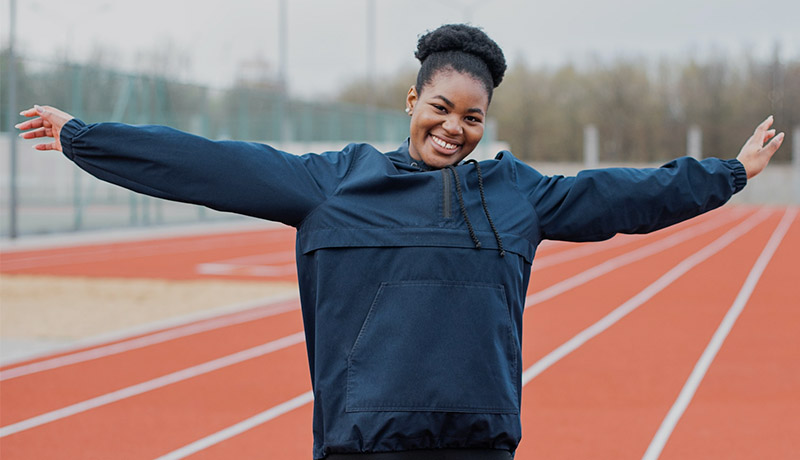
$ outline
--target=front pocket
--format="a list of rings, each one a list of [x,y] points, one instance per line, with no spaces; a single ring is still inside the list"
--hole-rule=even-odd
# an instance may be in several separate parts
[[[490,413],[518,413],[517,366],[519,351],[513,332],[505,291],[502,285],[451,281],[403,281],[382,283],[348,357],[347,390],[347,411],[432,411]]]

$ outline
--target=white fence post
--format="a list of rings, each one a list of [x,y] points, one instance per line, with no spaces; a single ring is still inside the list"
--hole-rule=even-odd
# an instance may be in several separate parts
[[[702,132],[699,126],[694,124],[689,127],[687,135],[687,155],[698,160],[702,159]]]
[[[595,125],[589,124],[584,127],[584,149],[583,153],[584,161],[584,166],[586,169],[597,168],[599,164],[599,152],[598,131]]]

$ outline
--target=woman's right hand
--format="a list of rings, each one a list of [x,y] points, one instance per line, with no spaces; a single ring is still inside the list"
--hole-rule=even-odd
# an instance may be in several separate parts
[[[766,166],[772,157],[781,145],[784,139],[784,133],[776,134],[775,129],[770,129],[773,123],[773,116],[770,116],[756,127],[754,134],[745,143],[737,157],[744,167],[747,174],[747,178],[750,179],[760,173]]]
[[[49,137],[54,138],[53,142],[38,144],[34,147],[38,150],[55,150],[62,151],[60,139],[61,128],[74,117],[56,108],[48,106],[41,106],[35,105],[34,107],[20,112],[20,115],[27,117],[39,117],[16,124],[15,128],[25,131],[19,135],[25,139],[31,139],[43,137]]]

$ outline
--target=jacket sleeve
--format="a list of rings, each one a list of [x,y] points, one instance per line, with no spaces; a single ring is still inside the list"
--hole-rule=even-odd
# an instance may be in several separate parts
[[[64,154],[81,168],[100,179],[150,196],[207,206],[211,208],[296,225],[311,211],[328,197],[346,174],[354,153],[350,150],[298,156],[286,153],[263,144],[229,141],[213,141],[163,126],[133,126],[116,123],[85,124],[76,118],[64,125],[60,135]]]
[[[519,187],[527,196],[538,215],[542,239],[576,241],[595,241],[609,238],[618,233],[645,233],[657,230],[701,214],[722,205],[745,186],[747,180],[744,166],[737,160],[723,160],[712,158],[698,161],[688,156],[670,162],[658,168],[635,169],[631,168],[613,168],[581,171],[576,177],[544,176],[526,165],[518,175]]]

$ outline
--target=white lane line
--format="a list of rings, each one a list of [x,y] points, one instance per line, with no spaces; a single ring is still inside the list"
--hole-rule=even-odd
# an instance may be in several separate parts
[[[280,265],[272,265],[268,266],[262,265],[247,265],[219,263],[204,263],[196,265],[195,272],[202,275],[241,276],[268,277],[275,277],[291,275],[296,273],[296,265],[293,260],[291,263]]]
[[[578,246],[549,255],[545,255],[534,259],[533,266],[533,270],[538,270],[584,257],[592,254],[632,243],[636,240],[629,235],[618,236],[606,242],[596,243],[583,243]]]
[[[670,248],[690,239],[701,235],[717,228],[734,219],[729,215],[724,218],[705,222],[685,229],[634,250],[615,257],[564,280],[527,296],[525,303],[525,309],[529,307],[553,298],[612,271]]]
[[[209,263],[214,263],[234,265],[249,266],[274,265],[277,263],[285,263],[290,262],[294,263],[296,254],[294,250],[269,253],[251,254],[239,257],[217,260]]]
[[[0,371],[0,382],[27,375],[125,352],[207,331],[252,321],[300,309],[297,301],[290,301],[263,308],[254,309],[176,328],[112,344],[28,364]]]
[[[156,460],[179,460],[219,443],[253,428],[288,412],[313,401],[313,392],[309,391],[243,421],[219,431],[157,458]]]
[[[295,250],[273,253],[257,254],[197,264],[195,268],[196,273],[202,274],[221,275],[239,275],[267,277],[291,275],[296,273]]]
[[[245,361],[304,342],[304,332],[298,332],[288,336],[248,349],[156,378],[65,407],[0,428],[0,438],[80,413],[185,380]]]
[[[643,304],[694,267],[718,252],[749,231],[758,224],[765,220],[771,212],[764,210],[752,216],[724,234],[705,247],[683,260],[643,290],[592,325],[580,332],[569,340],[542,358],[523,372],[522,379],[523,386],[561,359],[610,327],[625,316]]]
[[[653,236],[652,233],[648,235],[626,235],[620,234],[609,240],[599,242],[581,243],[574,247],[550,255],[546,255],[535,258],[533,264],[533,271],[538,270],[570,261],[610,249],[626,245],[638,241],[637,237],[642,237]],[[722,214],[719,220],[723,223],[737,219],[743,214],[743,210],[735,210]],[[696,223],[692,226],[710,222],[710,218]],[[681,229],[676,229],[676,232]]]
[[[750,297],[767,266],[787,232],[797,214],[797,209],[792,209],[787,211],[771,236],[751,270],[736,298],[699,359],[676,400],[657,431],[642,459],[647,460],[656,460],[660,455],[676,425],[688,406],[701,382],[714,359]]]
[[[267,239],[280,240],[280,235],[257,236],[245,234],[232,236],[215,236],[198,240],[194,238],[189,241],[178,240],[168,241],[144,242],[139,245],[128,247],[114,247],[110,245],[89,248],[79,251],[72,251],[60,254],[50,254],[36,255],[3,261],[3,270],[18,270],[72,264],[99,262],[113,260],[123,256],[145,257],[155,255],[176,254],[212,250],[218,247],[232,247],[256,245],[263,244]]]
[[[652,233],[644,235],[626,235],[620,234],[609,240],[599,242],[577,243],[573,243],[560,241],[546,240],[539,245],[539,250],[544,247],[549,247],[556,243],[563,245],[571,245],[574,247],[548,255],[539,255],[534,259],[533,266],[534,271],[584,257],[595,253],[625,245],[638,241],[637,237],[658,236]],[[737,219],[751,211],[739,207],[735,207],[724,212],[718,211],[712,216],[703,216],[708,218],[689,224],[693,226],[707,223],[713,219],[719,219],[724,222],[728,222]],[[676,232],[682,230],[677,227]]]
[[[223,234],[236,234],[246,232],[263,232],[280,231],[286,229],[285,225],[276,222],[252,219],[240,221],[218,221],[193,224],[179,224],[163,226],[93,230],[82,231],[78,233],[57,234],[34,236],[27,236],[13,241],[0,239],[0,252],[7,254],[19,252],[25,252],[104,244],[127,243],[149,241],[171,238],[208,237]]]

